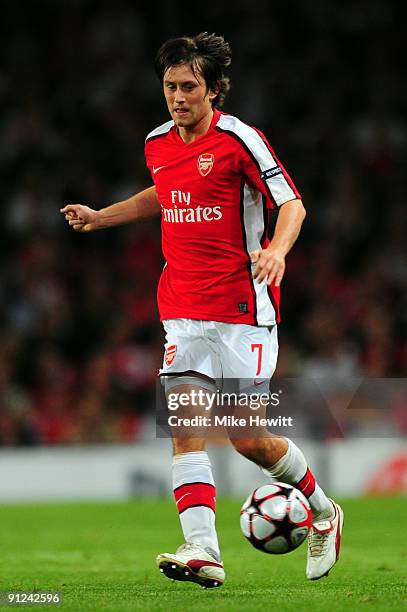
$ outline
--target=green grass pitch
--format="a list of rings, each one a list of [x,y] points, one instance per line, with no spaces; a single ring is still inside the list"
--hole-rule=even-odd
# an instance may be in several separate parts
[[[204,590],[193,584],[171,582],[159,573],[155,565],[155,554],[173,550],[182,542],[175,506],[171,500],[136,500],[125,503],[104,503],[0,506],[0,591],[63,591],[64,602],[59,609],[68,611],[97,610],[130,610],[182,612],[186,610],[257,611],[261,610],[329,612],[347,610],[399,611],[407,608],[407,502],[401,499],[374,499],[342,500],[345,516],[344,538],[340,561],[329,577],[315,582],[306,581],[304,572],[306,551],[305,544],[292,553],[279,556],[267,555],[253,549],[241,534],[238,519],[241,500],[219,499],[218,504],[218,525],[228,582],[219,589]],[[57,609],[52,606],[20,606],[32,609]],[[12,608],[0,605],[1,610]]]

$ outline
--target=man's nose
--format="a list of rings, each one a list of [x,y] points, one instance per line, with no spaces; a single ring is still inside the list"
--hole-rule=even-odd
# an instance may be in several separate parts
[[[185,96],[181,88],[177,88],[176,92],[175,93],[175,100],[177,103],[184,102],[185,102]]]

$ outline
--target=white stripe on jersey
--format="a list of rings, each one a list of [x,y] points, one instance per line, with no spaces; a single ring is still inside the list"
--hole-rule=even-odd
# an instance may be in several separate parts
[[[161,135],[166,133],[172,128],[174,124],[174,120],[170,120],[156,128],[149,133],[146,138],[146,141],[153,137]]]
[[[244,228],[245,230],[247,249],[248,253],[261,247],[260,241],[264,231],[264,225],[263,206],[261,193],[245,184],[244,188],[243,201]],[[253,280],[256,297],[257,321],[258,325],[274,325],[276,322],[276,312],[268,294],[267,285],[264,281],[260,284]],[[252,264],[252,272],[256,265]]]
[[[256,130],[244,123],[236,117],[229,115],[221,115],[217,125],[220,129],[234,133],[250,151],[253,156],[256,160],[262,172],[272,169],[278,165],[275,159]],[[282,172],[265,180],[273,198],[278,206],[286,202],[296,198],[296,196],[290,185]]]

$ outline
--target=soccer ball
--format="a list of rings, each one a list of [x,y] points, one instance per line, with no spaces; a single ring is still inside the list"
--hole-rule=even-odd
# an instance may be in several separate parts
[[[240,514],[240,525],[244,535],[254,547],[266,553],[281,554],[289,552],[297,548],[306,538],[312,525],[312,513],[308,501],[300,491],[293,487],[284,483],[276,482],[258,488],[251,493],[243,505]]]

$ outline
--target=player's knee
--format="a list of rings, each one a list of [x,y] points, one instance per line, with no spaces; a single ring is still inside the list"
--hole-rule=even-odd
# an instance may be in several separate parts
[[[236,450],[240,454],[246,457],[250,457],[256,454],[258,446],[258,439],[252,438],[254,439],[236,438],[230,440]]]
[[[266,467],[276,462],[286,452],[287,446],[286,438],[270,435],[269,431],[265,431],[263,435],[251,438],[235,439],[231,439],[231,441],[237,451],[247,458]]]

